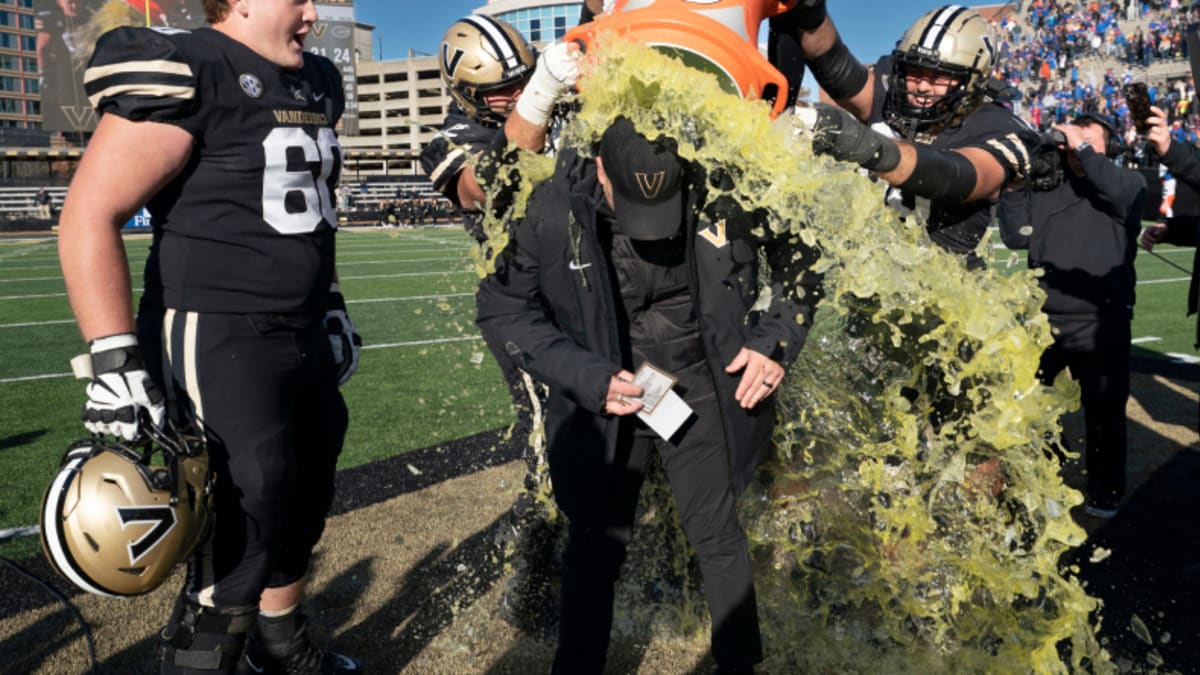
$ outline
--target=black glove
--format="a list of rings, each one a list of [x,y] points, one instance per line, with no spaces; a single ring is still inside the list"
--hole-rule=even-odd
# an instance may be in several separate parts
[[[818,154],[827,154],[839,160],[853,162],[871,171],[884,172],[894,169],[900,162],[900,151],[895,142],[870,128],[858,120],[848,111],[833,105],[818,102],[814,104],[815,118],[811,126],[814,152]],[[812,113],[805,113],[802,109],[800,113],[801,119],[813,117]]]
[[[134,440],[139,435],[139,410],[146,409],[155,426],[161,426],[165,417],[164,397],[160,388],[150,377],[145,367],[136,338],[133,334],[121,334],[98,339],[91,343],[91,357],[93,378],[86,388],[88,400],[81,413],[86,429],[94,433],[118,436],[128,441]]]
[[[345,384],[357,370],[362,340],[347,313],[344,298],[335,283],[331,289],[324,321],[329,337],[335,364],[337,368],[337,381],[339,385]]]
[[[822,24],[827,16],[826,5],[826,0],[798,0],[793,7],[781,14],[775,16],[770,19],[770,27],[775,30],[796,30],[809,31],[814,30]]]

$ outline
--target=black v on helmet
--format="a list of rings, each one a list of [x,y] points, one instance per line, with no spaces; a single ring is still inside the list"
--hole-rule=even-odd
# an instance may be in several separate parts
[[[439,65],[441,76],[453,99],[462,106],[468,117],[501,125],[504,121],[503,117],[491,111],[484,99],[485,94],[511,86],[530,78],[536,64],[534,51],[521,34],[509,24],[490,16],[477,14],[464,17],[450,26],[442,40],[439,57]]]
[[[911,138],[921,128],[937,125],[945,125],[973,110],[984,98],[995,61],[995,49],[988,23],[974,10],[959,5],[948,5],[933,10],[920,17],[903,35],[892,54],[892,67],[890,87],[883,107],[887,123],[907,138]],[[927,68],[958,81],[953,87],[931,105],[921,107],[908,101],[906,76],[913,67]]]
[[[43,499],[39,523],[44,553],[59,573],[87,592],[110,596],[140,595],[156,589],[178,564],[185,561],[208,534],[212,513],[212,480],[208,468],[208,454],[199,438],[181,435],[173,429],[161,430],[146,422],[144,442],[138,446],[95,435],[70,445]]]

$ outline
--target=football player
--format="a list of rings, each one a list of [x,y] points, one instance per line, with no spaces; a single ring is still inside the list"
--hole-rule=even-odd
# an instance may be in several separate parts
[[[774,21],[799,35],[809,67],[820,86],[840,107],[817,103],[813,148],[841,160],[853,161],[889,183],[887,202],[905,213],[922,217],[932,240],[943,248],[964,255],[971,268],[982,268],[985,263],[975,252],[992,219],[991,209],[1005,185],[1028,174],[1029,156],[1026,143],[1031,131],[1012,112],[990,99],[989,84],[997,55],[988,24],[976,11],[952,4],[925,13],[904,33],[893,52],[868,69],[849,52],[826,13],[824,0],[803,0],[796,8]]]
[[[190,560],[185,584],[157,644],[163,673],[266,672],[325,673],[362,671],[359,662],[314,646],[300,602],[311,552],[321,535],[333,494],[335,466],[349,418],[339,387],[356,369],[359,342],[335,280],[335,189],[343,161],[334,128],[344,109],[343,85],[337,68],[329,60],[305,52],[304,44],[318,15],[312,0],[204,0],[209,27],[193,30],[120,27],[100,39],[85,74],[85,89],[101,118],[71,185],[62,213],[59,250],[70,301],[84,339],[90,343],[94,379],[87,389],[85,425],[94,432],[136,437],[141,423],[158,423],[166,412],[203,434],[215,476],[215,522],[211,537]],[[135,330],[128,264],[119,228],[143,204],[152,214],[153,236]]]
[[[487,15],[469,15],[452,24],[443,37],[439,62],[442,78],[454,101],[440,132],[422,151],[421,163],[434,186],[463,211],[465,229],[481,244],[487,241],[481,220],[486,197],[481,174],[499,167],[509,143],[533,152],[549,151],[550,127],[560,120],[552,115],[557,102],[572,89],[579,72],[580,53],[575,45],[554,42],[538,57],[515,27]],[[527,474],[525,479],[526,493],[521,495],[499,537],[503,554],[516,553],[517,573],[501,607],[503,617],[525,630],[536,630],[549,615],[550,595],[548,571],[557,534],[532,494],[540,482],[538,466],[546,461],[540,447],[526,448]],[[502,344],[486,341],[508,385],[517,415],[514,438],[523,443],[529,438],[540,402],[537,387],[531,378],[515,366]]]

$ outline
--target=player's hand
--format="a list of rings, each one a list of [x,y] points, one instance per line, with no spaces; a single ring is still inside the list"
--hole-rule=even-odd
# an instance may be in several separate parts
[[[635,413],[642,409],[643,403],[639,399],[644,393],[643,387],[633,384],[634,375],[626,370],[622,370],[610,377],[609,385],[605,400],[605,412],[614,415],[621,416]]]
[[[819,27],[825,20],[827,14],[826,7],[826,0],[797,0],[793,6],[784,12],[771,18],[771,27],[777,30],[781,29],[811,31]]]
[[[1159,243],[1166,237],[1167,231],[1167,226],[1163,223],[1156,223],[1143,229],[1139,238],[1139,242],[1146,251],[1151,251],[1155,244]]]
[[[1147,141],[1151,144],[1159,156],[1165,155],[1169,148],[1171,141],[1170,129],[1166,113],[1160,108],[1151,105],[1151,116],[1147,118],[1148,131],[1146,137]]]
[[[900,158],[899,150],[893,141],[884,137],[861,122],[848,111],[834,105],[818,102],[809,109],[801,108],[797,110],[798,117],[811,130],[813,137],[813,151],[818,154],[827,154],[839,160],[853,162],[869,170],[881,172],[890,171],[898,165]]]
[[[573,89],[579,76],[583,55],[575,42],[555,42],[548,46],[539,56],[535,71],[519,97],[515,109],[516,113],[529,122],[538,126],[544,126],[548,123],[554,105]]]
[[[337,373],[337,385],[345,384],[357,370],[362,341],[346,311],[344,298],[335,284],[330,292],[329,307],[325,314],[324,321],[329,338]]]
[[[166,416],[163,392],[149,375],[145,367],[136,336],[130,333],[97,339],[90,344],[93,378],[86,388],[87,400],[82,412],[85,429],[98,434],[110,434],[132,442],[139,434],[139,412],[146,409],[154,426],[161,427]]]
[[[750,409],[777,390],[785,374],[785,369],[781,364],[754,350],[743,347],[724,371],[731,374],[743,371],[742,377],[735,392],[735,398],[743,408]]]

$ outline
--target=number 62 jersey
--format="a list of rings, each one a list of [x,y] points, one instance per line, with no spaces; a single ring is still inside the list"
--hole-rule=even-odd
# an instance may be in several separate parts
[[[343,83],[335,66],[325,58],[305,52],[302,69],[287,69],[270,62],[237,40],[210,28],[190,30],[121,27],[100,38],[85,75],[85,90],[98,113],[178,126],[194,137],[191,155],[183,170],[148,202],[154,238],[145,274],[146,300],[185,311],[237,313],[311,313],[322,310],[334,272],[336,219],[334,196],[343,158],[334,130],[344,108]]]

